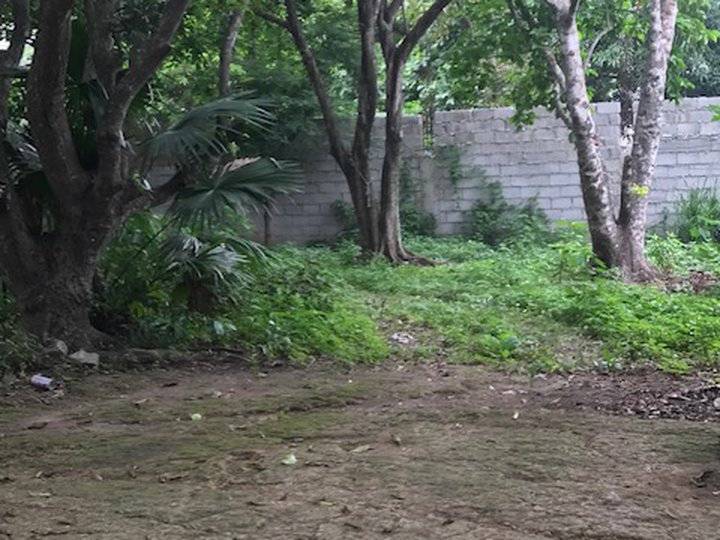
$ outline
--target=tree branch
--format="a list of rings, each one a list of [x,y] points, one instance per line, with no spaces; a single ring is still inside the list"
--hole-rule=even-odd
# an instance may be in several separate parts
[[[290,30],[289,28],[288,21],[270,13],[257,9],[253,9],[253,13],[257,16],[288,31]]]
[[[358,81],[358,101],[357,118],[353,143],[353,155],[358,156],[365,154],[369,151],[371,132],[376,112],[378,95],[376,49],[376,30],[379,25],[381,34],[383,25],[379,19],[381,4],[381,0],[366,0],[358,3],[358,24],[361,41],[361,63]],[[382,4],[386,4],[386,0],[382,0]]]
[[[127,189],[123,155],[124,145],[123,127],[129,107],[139,91],[144,87],[160,66],[171,49],[171,42],[178,29],[189,4],[189,0],[168,0],[157,27],[143,46],[136,51],[131,59],[129,69],[110,94],[105,113],[102,118],[97,133],[97,140],[99,161],[98,176],[101,180],[102,189],[111,193],[119,189]]]
[[[36,39],[32,66],[29,73],[27,85],[27,101],[28,117],[34,143],[38,150],[43,169],[52,186],[56,196],[63,204],[65,210],[70,211],[75,201],[74,194],[83,189],[87,177],[78,159],[65,106],[65,79],[71,39],[71,20],[74,0],[54,0],[41,3],[39,18],[39,27]]]
[[[435,2],[423,13],[397,47],[396,59],[400,64],[404,65],[411,52],[430,27],[437,19],[445,8],[453,0],[435,0]]]
[[[180,169],[172,176],[169,181],[156,188],[151,191],[146,191],[137,196],[132,196],[126,199],[124,203],[121,203],[122,210],[120,211],[125,215],[130,215],[143,210],[161,205],[168,201],[189,185],[189,178],[186,171]]]
[[[593,55],[601,40],[614,29],[612,26],[609,26],[605,29],[597,34],[590,46],[586,57],[584,66],[586,70],[591,66],[591,62]]]
[[[287,16],[286,22],[288,31],[291,35],[300,54],[319,103],[330,144],[331,152],[342,168],[346,166],[350,154],[342,140],[342,133],[332,104],[322,79],[319,68],[302,29],[295,0],[285,0]]]
[[[231,65],[239,30],[244,16],[244,10],[241,10],[233,12],[230,16],[220,49],[220,59],[218,69],[218,91],[220,96],[229,96],[232,90],[230,76]]]
[[[136,95],[155,73],[171,49],[171,41],[178,29],[189,4],[189,0],[168,0],[166,6],[156,30],[148,39],[145,45],[135,53],[134,57],[131,61],[129,69],[110,96],[108,110],[103,122],[106,129],[119,132],[130,105]]]
[[[392,0],[391,4],[388,7],[386,1],[382,2],[386,5],[382,7],[385,12],[387,19],[390,21],[395,19],[397,13],[404,4],[404,0]]]
[[[119,0],[85,0],[85,9],[90,45],[90,54],[92,61],[92,67],[100,83],[108,94],[112,93],[116,84],[117,75],[122,67],[122,58],[115,49],[115,42],[113,38],[113,18],[119,6]]]
[[[17,68],[20,62],[30,28],[30,21],[29,0],[12,0],[13,29],[8,49],[0,53],[0,64],[4,68]]]

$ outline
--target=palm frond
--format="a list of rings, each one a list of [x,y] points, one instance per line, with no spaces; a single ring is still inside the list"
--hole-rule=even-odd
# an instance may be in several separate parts
[[[243,274],[238,273],[238,266],[246,260],[231,248],[222,243],[204,243],[198,238],[190,234],[178,233],[168,238],[164,241],[160,251],[165,263],[165,269],[167,273],[179,275],[199,282],[203,282],[217,286],[234,280]]]
[[[182,225],[197,225],[203,227],[222,221],[225,212],[245,213],[269,208],[276,197],[293,193],[300,189],[299,178],[299,170],[293,164],[269,159],[256,159],[237,168],[226,167],[217,171],[204,181],[178,195],[170,209],[171,216]]]
[[[33,144],[29,134],[26,129],[15,123],[8,123],[7,133],[5,141],[6,152],[8,156],[8,166],[11,180],[16,183],[21,182],[26,177],[42,171],[42,166],[38,152]]]
[[[165,130],[157,133],[139,145],[138,151],[145,170],[158,162],[186,165],[201,162],[209,157],[216,156],[226,151],[222,138],[223,132],[235,132],[232,122],[239,123],[245,127],[266,130],[273,124],[274,117],[267,109],[268,101],[249,97],[246,93],[220,99],[191,110]]]

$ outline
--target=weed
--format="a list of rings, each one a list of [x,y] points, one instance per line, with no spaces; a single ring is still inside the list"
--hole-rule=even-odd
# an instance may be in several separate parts
[[[491,246],[497,246],[515,241],[525,241],[536,242],[547,238],[549,234],[549,222],[546,215],[538,206],[536,200],[531,199],[522,205],[515,205],[508,202],[503,194],[502,185],[496,181],[488,181],[483,178],[482,185],[485,191],[484,197],[476,203],[471,212],[471,228],[472,236]]]

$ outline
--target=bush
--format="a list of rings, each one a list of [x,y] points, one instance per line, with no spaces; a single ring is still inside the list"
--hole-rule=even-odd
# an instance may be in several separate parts
[[[40,346],[28,335],[17,327],[17,314],[13,300],[4,287],[0,280],[0,380],[7,373],[19,374],[36,359],[40,351]]]
[[[677,201],[674,209],[675,219],[674,232],[681,241],[686,243],[690,242],[720,240],[720,195],[714,187],[712,188],[696,188],[691,190]]]
[[[483,180],[486,193],[484,198],[476,203],[471,212],[471,233],[473,237],[492,247],[517,241],[527,241],[534,242],[547,240],[549,234],[549,221],[544,212],[538,207],[535,199],[531,199],[522,205],[513,205],[506,200],[503,194],[501,184],[496,181],[488,182]]]
[[[400,214],[401,224],[403,233],[410,235],[430,237],[434,236],[437,228],[437,219],[432,213],[416,205],[409,203],[401,205]]]
[[[217,345],[239,348],[256,358],[283,359],[301,362],[312,356],[321,356],[346,362],[376,361],[385,357],[387,350],[372,320],[360,305],[347,300],[337,281],[327,269],[322,250],[284,250],[265,253],[262,263],[251,264],[247,257],[239,260],[233,269],[214,260],[199,259],[185,249],[168,253],[167,246],[174,236],[158,227],[154,220],[144,217],[130,222],[112,245],[105,257],[103,267],[107,283],[99,306],[104,316],[114,327],[124,326],[124,332],[132,343],[144,346],[181,348]],[[187,309],[196,305],[188,295],[187,286],[193,283],[207,287],[213,301],[206,309]],[[194,237],[192,241],[180,243],[194,248],[200,240]],[[220,281],[205,280],[206,275]]]
[[[387,357],[387,347],[366,310],[360,305],[348,299],[339,282],[328,268],[333,265],[334,256],[323,250],[287,250],[277,253],[275,262],[258,275],[257,285],[246,291],[231,318],[237,327],[240,342],[262,356],[274,358],[278,357],[301,361],[310,356],[321,356],[348,362],[374,362]]]
[[[403,233],[413,236],[424,236],[429,237],[434,236],[437,226],[437,221],[434,215],[430,212],[411,202],[407,201],[401,203],[400,212],[401,227]],[[337,236],[337,240],[357,240],[359,235],[355,213],[352,204],[337,199],[332,205],[333,214],[341,229]]]

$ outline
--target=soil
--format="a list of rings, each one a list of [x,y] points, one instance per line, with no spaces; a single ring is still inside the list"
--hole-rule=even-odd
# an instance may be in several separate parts
[[[350,540],[354,539],[585,540],[720,540],[720,407],[714,406],[720,393],[710,378],[681,379],[650,372],[620,375],[585,375],[526,378],[501,374],[479,367],[398,364],[343,370],[327,367],[302,370],[278,369],[264,373],[229,364],[126,374],[99,374],[67,381],[63,392],[43,394],[20,383],[0,391],[0,539],[70,538],[135,539]]]

